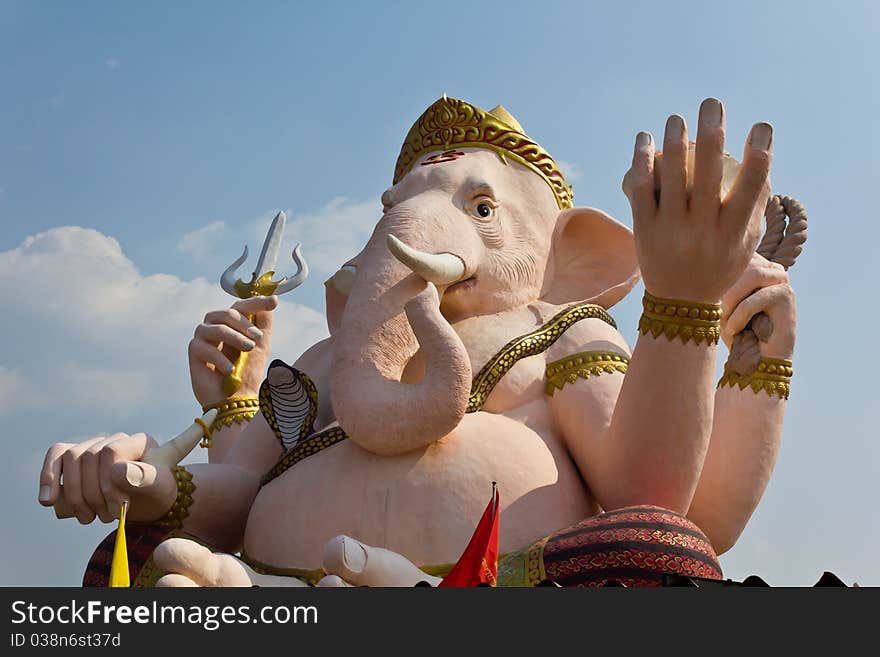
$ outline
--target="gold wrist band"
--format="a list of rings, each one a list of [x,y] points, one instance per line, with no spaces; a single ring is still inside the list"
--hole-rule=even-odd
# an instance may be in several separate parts
[[[699,346],[705,339],[706,344],[717,344],[720,336],[720,321],[722,312],[720,304],[712,304],[654,297],[646,291],[643,298],[643,313],[639,321],[639,332],[644,335],[650,334],[656,339],[663,333],[670,342],[678,337],[684,345],[692,339]]]
[[[211,448],[212,428],[206,424],[202,418],[194,418],[194,422],[199,425],[200,425],[203,431],[203,439],[199,442],[200,447],[205,448]]]
[[[189,508],[193,501],[192,496],[196,488],[192,481],[192,475],[183,466],[177,466],[172,470],[177,484],[177,496],[173,505],[166,515],[155,524],[169,526],[175,529],[180,529],[189,513]]]
[[[233,398],[214,404],[203,407],[204,412],[213,409],[217,410],[218,414],[212,425],[212,430],[217,430],[225,426],[228,427],[235,423],[244,423],[250,420],[259,410],[259,400],[255,397],[244,397],[240,398]],[[208,439],[208,445],[210,445],[210,436]]]
[[[719,381],[718,388],[726,386],[732,387],[737,386],[742,390],[749,386],[756,395],[763,389],[769,396],[777,395],[783,399],[788,399],[790,392],[790,380],[793,375],[792,360],[767,358],[761,357],[756,371],[748,375],[742,375],[725,366],[724,374]]]
[[[556,390],[561,390],[566,383],[573,384],[579,378],[588,379],[591,375],[598,376],[604,373],[626,373],[629,361],[627,357],[618,353],[606,351],[589,351],[577,353],[569,357],[552,362],[547,365],[545,371],[546,386],[545,390],[546,394],[553,396]]]

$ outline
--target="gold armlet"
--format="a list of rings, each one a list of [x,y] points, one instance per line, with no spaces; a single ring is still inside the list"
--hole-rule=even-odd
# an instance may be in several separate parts
[[[748,387],[757,395],[762,389],[770,396],[777,395],[783,399],[788,399],[790,392],[790,381],[793,374],[792,361],[783,359],[763,358],[759,360],[758,369],[750,375],[741,375],[725,366],[725,371],[718,384],[718,388],[726,386],[733,387],[737,385],[741,391]]]
[[[193,501],[192,496],[196,488],[192,481],[192,475],[183,466],[176,466],[173,470],[178,492],[174,504],[165,516],[159,520],[156,524],[167,526],[177,529],[181,528],[185,519],[189,513],[189,508]]]
[[[662,334],[671,342],[677,337],[685,344],[692,339],[697,345],[705,341],[707,345],[718,343],[720,335],[720,321],[722,312],[720,304],[711,304],[655,297],[646,291],[643,298],[643,313],[639,321],[639,332],[657,338]]]
[[[545,371],[546,385],[545,390],[548,395],[552,396],[557,389],[561,390],[566,383],[574,384],[578,377],[588,379],[591,375],[598,376],[604,373],[611,374],[617,372],[626,373],[629,361],[627,357],[615,352],[601,351],[589,351],[575,354],[548,364]]]
[[[223,427],[227,427],[237,423],[244,423],[250,420],[259,410],[259,400],[255,397],[244,397],[240,398],[232,398],[215,404],[209,405],[203,408],[204,413],[212,409],[217,409],[218,414],[213,423],[211,429],[218,430]],[[210,436],[206,436],[206,440],[202,444],[203,447],[210,447]]]

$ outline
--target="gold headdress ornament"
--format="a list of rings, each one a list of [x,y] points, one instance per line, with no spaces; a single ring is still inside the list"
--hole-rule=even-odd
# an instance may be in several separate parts
[[[423,113],[411,128],[403,144],[396,164],[393,183],[398,183],[412,168],[419,159],[430,152],[466,147],[486,148],[495,151],[502,159],[509,158],[531,169],[545,180],[553,192],[561,209],[572,208],[572,189],[567,183],[559,166],[543,148],[528,137],[514,117],[501,104],[487,112],[460,99],[448,98],[445,94]]]

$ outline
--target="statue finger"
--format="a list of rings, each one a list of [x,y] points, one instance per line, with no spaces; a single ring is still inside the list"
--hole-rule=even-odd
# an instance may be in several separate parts
[[[768,310],[779,296],[780,289],[785,285],[775,285],[758,290],[741,301],[730,315],[723,330],[727,335],[732,337],[744,329],[753,316],[760,312]]]
[[[190,366],[192,368],[209,364],[217,371],[223,374],[229,374],[233,372],[234,367],[230,357],[221,350],[216,345],[200,339],[193,339],[190,343],[189,348]]]
[[[441,579],[428,575],[403,556],[388,550],[366,545],[348,536],[338,536],[328,541],[324,549],[324,569],[328,574],[336,575],[354,586],[396,586],[411,587],[422,581],[427,581],[435,586]]]
[[[760,213],[755,211],[762,200],[766,203],[766,196],[769,192],[768,176],[772,159],[772,126],[768,123],[758,123],[753,126],[747,143],[745,147],[743,160],[733,184],[723,203],[722,221],[732,230],[743,230],[751,220],[760,222]]]
[[[163,576],[156,581],[155,587],[159,588],[172,587],[198,587],[198,584],[192,580],[182,575],[171,573]]]
[[[240,333],[245,335],[254,340],[261,338],[264,333],[250,321],[247,316],[243,314],[233,307],[225,310],[213,311],[205,315],[204,324],[212,324],[225,325]]]
[[[687,166],[688,140],[687,130],[684,119],[677,115],[671,115],[667,121],[665,129],[661,173],[660,212],[675,217],[683,217],[687,210]]]
[[[624,192],[627,196],[632,207],[634,220],[638,218],[653,218],[656,213],[656,204],[654,174],[654,141],[650,133],[642,131],[636,136],[631,168],[629,176],[624,179]]]
[[[44,459],[44,463],[40,474],[39,481],[40,486],[38,496],[39,503],[45,506],[53,506],[58,498],[60,487],[62,468],[62,460],[63,454],[74,445],[70,443],[56,443],[49,448]]]
[[[201,586],[208,585],[216,579],[216,568],[213,551],[204,546],[191,540],[180,538],[171,538],[162,542],[153,552],[153,558],[156,565],[167,573],[181,575]]]
[[[158,567],[167,572],[182,575],[200,586],[213,587],[228,586],[243,587],[252,586],[251,577],[243,564],[233,556],[224,554],[216,554],[206,547],[194,541],[181,538],[171,538],[161,543],[153,553],[154,561]]]
[[[62,458],[62,468],[63,486],[62,491],[56,504],[65,515],[65,517],[69,517],[63,508],[65,502],[72,510],[74,515],[81,524],[88,524],[93,521],[96,516],[93,510],[88,507],[83,496],[80,452],[73,448],[66,451]]]
[[[787,273],[782,267],[768,263],[765,265],[756,267],[750,266],[722,297],[722,311],[723,317],[728,317],[741,301],[758,289],[788,282],[789,278]]]
[[[231,307],[244,315],[250,315],[272,311],[278,306],[279,300],[277,295],[269,296],[257,296],[235,302]]]
[[[102,495],[106,501],[110,513],[113,518],[117,518],[122,504],[130,498],[124,493],[114,483],[111,475],[113,466],[117,463],[128,461],[140,461],[148,449],[156,446],[156,441],[146,434],[140,433],[130,436],[120,433],[112,435],[109,441],[103,445],[100,454],[98,470],[98,476]]]
[[[112,521],[113,517],[109,512],[108,503],[103,493],[100,478],[100,456],[103,446],[111,440],[107,438],[92,445],[83,452],[80,459],[82,490],[84,500],[87,505],[98,517],[101,521],[107,523]]]
[[[336,575],[328,575],[317,582],[316,587],[352,587],[353,585],[348,583],[340,577]]]
[[[720,101],[714,98],[707,98],[701,105],[699,113],[698,135],[696,140],[692,205],[699,213],[716,216],[721,200],[721,187],[724,168],[723,164],[725,132],[723,107]]]
[[[232,347],[241,351],[251,351],[255,346],[255,342],[251,339],[234,329],[226,325],[210,324],[203,323],[198,326],[195,331],[195,338],[210,344],[215,345],[221,344]]]

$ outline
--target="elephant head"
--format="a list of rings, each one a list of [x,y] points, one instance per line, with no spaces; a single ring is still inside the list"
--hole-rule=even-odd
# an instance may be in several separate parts
[[[331,399],[336,418],[353,441],[374,454],[396,454],[423,447],[451,432],[464,417],[473,373],[467,354],[451,323],[473,316],[495,314],[543,299],[553,305],[588,301],[610,307],[629,291],[639,277],[631,231],[596,209],[571,207],[571,192],[554,160],[524,134],[518,123],[500,106],[489,113],[445,95],[427,110],[411,130],[402,148],[393,185],[382,196],[384,211],[364,249],[327,283],[328,319],[335,341],[331,380]],[[403,371],[420,347],[425,369],[414,376]]]

